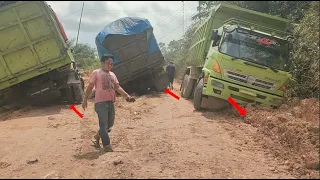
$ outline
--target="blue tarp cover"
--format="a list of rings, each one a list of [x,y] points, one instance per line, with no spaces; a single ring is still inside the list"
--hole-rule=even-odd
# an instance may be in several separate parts
[[[95,41],[99,57],[100,59],[102,55],[106,54],[111,54],[115,57],[114,64],[116,64],[121,61],[114,54],[104,47],[103,46],[103,42],[106,38],[107,36],[112,35],[132,35],[139,34],[145,31],[150,28],[152,28],[152,26],[148,20],[143,18],[133,17],[124,17],[126,18],[121,18],[106,25],[102,31],[101,30],[97,36],[96,35]],[[152,34],[148,39],[148,54],[151,54],[160,50],[160,49],[154,36],[152,32]]]
[[[18,1],[0,1],[0,7],[8,5],[12,3],[16,3]]]

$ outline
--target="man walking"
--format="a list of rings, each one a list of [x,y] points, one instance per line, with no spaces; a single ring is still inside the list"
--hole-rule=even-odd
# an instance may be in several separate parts
[[[170,63],[166,68],[166,71],[168,75],[169,86],[170,90],[173,90],[173,83],[175,72],[175,67],[173,62],[171,60]]]
[[[95,110],[98,116],[99,122],[99,130],[95,136],[94,139],[95,146],[100,146],[99,143],[100,137],[101,137],[104,150],[108,152],[112,152],[113,151],[110,143],[110,139],[108,133],[109,129],[113,126],[114,122],[115,114],[114,104],[116,97],[115,90],[124,97],[125,97],[128,102],[133,102],[136,100],[125,92],[119,84],[118,80],[115,74],[111,71],[113,66],[114,57],[111,55],[105,55],[101,57],[101,68],[93,71],[90,77],[89,84],[86,90],[84,100],[82,106],[84,110],[87,108],[87,100],[94,87],[96,91],[95,94]]]

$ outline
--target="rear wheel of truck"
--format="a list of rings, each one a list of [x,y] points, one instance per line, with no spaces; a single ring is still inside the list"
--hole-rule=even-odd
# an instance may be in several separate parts
[[[85,86],[83,78],[80,78],[81,83],[81,87],[84,92]]]
[[[71,85],[69,89],[68,98],[68,103],[72,104],[73,103],[77,103],[79,104],[83,102],[83,99],[84,91],[83,91],[81,83],[79,84]]]
[[[180,93],[181,97],[184,97],[183,93],[184,91],[185,85],[187,80],[187,76],[189,75],[185,75],[182,80],[182,81],[180,89]]]
[[[201,106],[202,97],[203,83],[203,79],[201,79],[198,83],[195,89],[194,93],[194,97],[193,101],[194,107],[196,110],[200,110],[202,109]]]
[[[183,83],[181,91],[181,96],[187,99],[189,99],[192,93],[195,81],[194,79],[191,79],[191,76],[186,74],[184,77]]]
[[[154,82],[155,82],[154,86],[156,90],[156,91],[160,92],[164,92],[164,91],[168,86],[168,77],[166,73],[164,72],[163,72],[160,74],[156,77],[155,76]]]

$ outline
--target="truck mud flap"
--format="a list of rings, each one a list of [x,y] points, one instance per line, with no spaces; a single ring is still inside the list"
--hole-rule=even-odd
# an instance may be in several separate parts
[[[76,72],[72,72],[70,73],[69,73],[68,77],[67,84],[70,86],[74,85],[79,84],[81,83],[81,79],[77,76]]]

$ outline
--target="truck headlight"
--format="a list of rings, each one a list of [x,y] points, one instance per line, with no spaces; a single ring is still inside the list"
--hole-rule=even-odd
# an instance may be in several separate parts
[[[211,82],[212,86],[218,87],[224,89],[224,84],[221,83],[217,81],[213,80]]]

